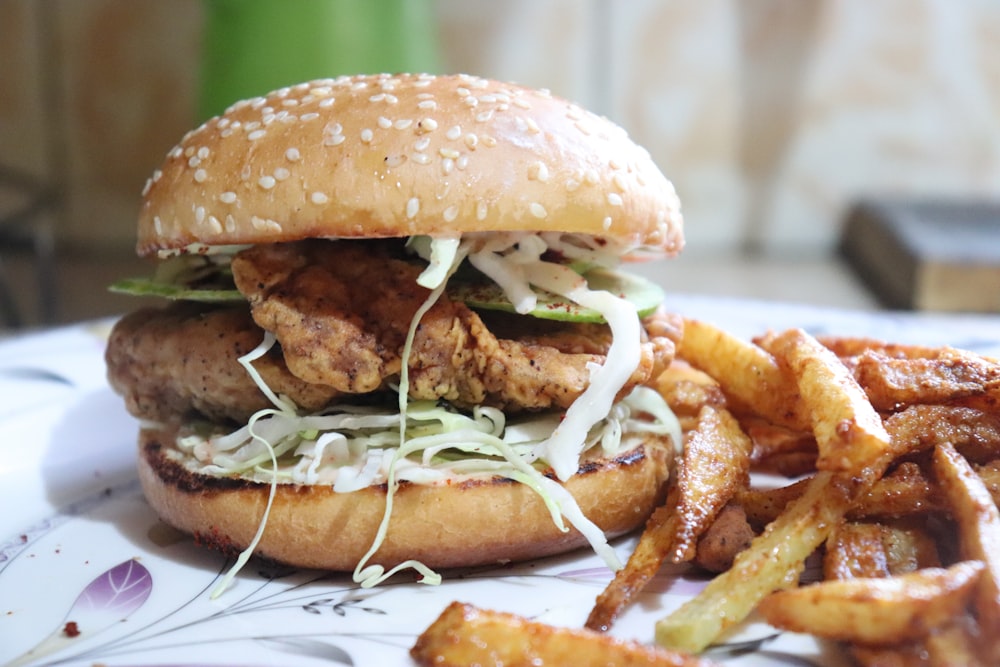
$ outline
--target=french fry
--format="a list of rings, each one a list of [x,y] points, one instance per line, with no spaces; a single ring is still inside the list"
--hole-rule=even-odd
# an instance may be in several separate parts
[[[975,621],[967,615],[962,615],[950,624],[932,633],[924,640],[923,645],[929,667],[986,667],[987,663],[977,651],[980,639]]]
[[[697,541],[718,513],[729,501],[738,490],[748,485],[752,443],[729,412],[706,405],[699,414],[698,427],[686,435],[683,457],[677,473],[678,497],[672,559],[676,562],[690,561],[695,555]]]
[[[883,528],[880,524],[868,523],[842,522],[834,531],[827,541],[823,562],[823,575],[825,580],[845,580],[857,578],[887,577],[891,575],[889,564],[883,539]]]
[[[985,564],[985,572],[980,580],[975,601],[976,616],[985,636],[1000,644],[1000,512],[982,481],[964,458],[950,444],[939,444],[935,449],[933,459],[934,471],[958,527],[960,552],[963,558],[975,559]]]
[[[891,645],[924,638],[933,630],[948,624],[963,612],[973,594],[984,565],[977,561],[964,561],[947,568],[926,568],[908,574],[882,578],[861,578],[824,582],[774,593],[763,600],[757,609],[770,624],[787,630],[809,633],[820,637],[869,645]]]
[[[672,548],[677,518],[675,510],[677,490],[676,483],[668,495],[666,503],[653,512],[625,566],[617,572],[612,580],[598,596],[585,624],[585,628],[599,632],[608,631],[620,613],[643,589],[656,574],[666,560]]]
[[[808,415],[800,408],[797,388],[769,353],[758,347],[710,324],[687,318],[684,322],[684,333],[677,349],[677,356],[716,379],[726,395],[735,399],[743,405],[751,406],[757,413],[775,423],[800,431],[809,429]]]
[[[935,347],[913,344],[905,344],[889,342],[869,337],[860,337],[821,335],[816,338],[826,347],[832,351],[839,357],[855,357],[867,352],[876,352],[890,358],[901,359],[936,358],[941,355],[943,351],[952,348]]]
[[[604,667],[611,664],[628,667],[712,667],[711,661],[636,642],[626,641],[588,630],[564,628],[533,621],[513,614],[486,610],[458,602],[452,602],[418,638],[410,653],[417,663],[425,667],[467,667],[471,665],[548,666]]]
[[[973,461],[982,462],[1000,458],[1000,414],[984,412],[974,408],[952,405],[912,405],[886,418],[884,423],[893,440],[903,442],[908,450],[913,452],[929,450],[941,443],[950,443],[965,456]]]
[[[883,456],[889,437],[882,423],[880,415],[873,409],[864,391],[840,360],[816,339],[800,329],[791,329],[767,339],[765,346],[781,364],[787,364],[795,376],[803,403],[807,408],[819,451],[816,467],[820,470],[858,470],[872,465]]]
[[[881,410],[893,410],[909,404],[942,404],[967,397],[988,394],[996,395],[1000,389],[1000,365],[977,355],[959,350],[947,348],[934,358],[893,358],[870,350],[858,356],[854,365],[854,376],[865,389],[874,406]]]

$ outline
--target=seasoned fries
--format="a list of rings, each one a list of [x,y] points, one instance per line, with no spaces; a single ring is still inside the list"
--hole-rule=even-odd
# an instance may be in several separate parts
[[[710,667],[713,662],[634,642],[628,642],[588,630],[563,628],[532,621],[515,615],[479,609],[470,605],[454,602],[418,638],[410,653],[418,664],[428,667],[467,667],[471,665],[491,665],[544,667],[548,666],[601,667],[612,665],[623,667]]]
[[[675,656],[698,654],[755,611],[774,626],[839,642],[856,664],[867,666],[928,667],[1000,665],[1000,383],[999,361],[953,348],[895,344],[865,338],[813,336],[799,329],[770,333],[747,343],[703,321],[686,319],[677,344],[677,360],[660,376],[657,386],[682,423],[686,442],[665,504],[652,515],[627,564],[597,598],[585,627],[605,632],[668,560],[719,573],[695,596],[655,624],[655,642]],[[551,659],[573,642],[575,665],[594,640],[560,630],[538,630],[501,617],[492,621],[520,635],[523,645],[552,643]],[[800,582],[808,557],[822,557],[822,582]],[[609,646],[596,643],[594,651],[615,664],[632,664]],[[457,630],[492,641],[495,625],[488,630]],[[769,473],[772,486],[758,486],[758,473]],[[505,652],[513,638],[496,636]],[[774,474],[799,478],[781,482]]]
[[[975,561],[964,561],[947,568],[926,568],[908,574],[881,578],[857,578],[829,581],[774,593],[762,601],[757,610],[774,626],[798,632],[805,632],[832,639],[870,645],[891,645],[926,637],[933,630],[946,625],[963,613],[983,570],[983,563]]]

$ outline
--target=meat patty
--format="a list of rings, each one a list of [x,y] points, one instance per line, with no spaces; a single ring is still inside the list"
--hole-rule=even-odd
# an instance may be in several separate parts
[[[237,287],[248,297],[256,324],[273,333],[281,344],[286,364],[292,373],[306,381],[329,385],[345,393],[371,392],[400,377],[407,330],[418,309],[427,301],[430,291],[416,283],[423,266],[394,255],[391,243],[307,241],[297,243],[255,246],[239,253],[231,265]],[[527,330],[508,327],[505,338],[498,338],[470,308],[445,296],[437,300],[421,317],[409,355],[409,396],[418,399],[445,399],[459,406],[489,405],[510,409],[567,408],[588,385],[591,364],[603,364],[610,336],[605,325],[598,336],[593,326],[565,324],[540,336],[530,323],[534,318],[512,317],[507,322],[526,322]],[[641,361],[624,391],[645,382],[671,360],[674,346],[667,338],[642,342]]]
[[[274,334],[280,344],[253,364],[274,392],[284,394],[305,410],[316,411],[349,395],[381,391],[399,382],[404,344],[410,320],[430,293],[415,282],[421,269],[378,242],[314,242],[252,247],[233,259],[234,277],[251,304],[222,307],[180,303],[160,309],[143,309],[121,319],[113,329],[106,354],[110,383],[124,398],[132,415],[161,422],[201,415],[216,420],[243,422],[270,403],[237,360],[261,341],[264,329]],[[410,353],[409,396],[414,399],[446,399],[459,406],[492,405],[512,411],[568,407],[588,385],[590,363],[603,363],[611,339],[607,326],[543,321],[521,316],[493,314],[484,317],[444,296],[422,317]],[[647,328],[658,333],[642,342],[642,361],[625,390],[647,381],[670,363],[674,350],[669,327],[650,321]]]
[[[164,422],[202,415],[213,420],[246,422],[253,413],[271,405],[238,360],[261,342],[263,334],[253,321],[245,305],[219,308],[181,302],[165,308],[145,308],[126,315],[113,328],[106,351],[109,384],[125,397],[126,407],[136,417]],[[319,410],[336,398],[340,392],[326,386],[308,383],[290,374],[277,349],[253,363],[272,391],[289,396],[304,409]]]

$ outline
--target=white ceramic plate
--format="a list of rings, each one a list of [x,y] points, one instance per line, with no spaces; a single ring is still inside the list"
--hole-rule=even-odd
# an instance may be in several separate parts
[[[248,666],[286,664],[412,666],[407,653],[415,638],[450,601],[458,600],[566,626],[580,626],[612,573],[589,551],[513,566],[446,573],[445,583],[431,588],[402,576],[375,589],[361,590],[347,576],[278,569],[251,562],[218,599],[210,596],[229,564],[223,557],[196,546],[160,523],[142,498],[132,471],[136,425],[104,382],[103,348],[107,324],[99,322],[0,342],[0,575],[0,665],[217,665]],[[835,312],[752,303],[676,299],[678,311],[718,322],[744,336],[796,324],[818,331],[964,345],[992,355],[1000,352],[1000,323],[994,318],[931,319]],[[709,654],[718,661],[738,665],[840,665],[837,650],[799,635],[778,632],[766,625],[750,623]],[[705,580],[684,571],[664,571],[613,628],[615,636],[652,642],[654,622],[698,591]],[[624,560],[634,542],[632,537],[615,545]]]

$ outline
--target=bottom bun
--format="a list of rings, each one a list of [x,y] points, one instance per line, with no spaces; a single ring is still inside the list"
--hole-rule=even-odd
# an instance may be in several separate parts
[[[561,553],[588,544],[578,530],[559,531],[541,498],[527,486],[500,477],[427,485],[403,482],[395,492],[387,537],[371,561],[388,567],[415,558],[433,569],[505,563]],[[296,567],[344,571],[353,570],[371,547],[385,508],[386,484],[348,493],[335,493],[330,486],[279,484],[264,532],[254,552],[257,556]],[[144,429],[140,434],[139,476],[148,502],[166,523],[195,536],[197,541],[233,554],[246,549],[260,526],[270,490],[270,484],[192,473],[163,454],[171,447],[177,433],[167,430]],[[611,538],[641,526],[662,499],[670,460],[669,438],[650,438],[638,447],[615,458],[587,460],[565,486],[576,499],[584,514]]]

